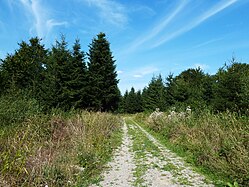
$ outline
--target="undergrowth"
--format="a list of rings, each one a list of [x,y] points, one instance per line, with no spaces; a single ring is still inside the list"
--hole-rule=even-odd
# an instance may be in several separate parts
[[[119,117],[106,113],[95,113],[83,111],[75,111],[63,112],[59,110],[53,110],[48,114],[42,113],[37,102],[27,98],[20,97],[15,99],[0,97],[0,104],[0,186],[87,186],[92,183],[96,183],[99,179],[99,175],[103,168],[105,163],[110,159],[113,149],[117,147],[121,141],[121,130],[120,132],[121,121]]]
[[[217,184],[229,185],[237,183],[241,186],[249,186],[249,169],[248,165],[249,161],[249,118],[245,116],[240,116],[229,112],[217,114],[213,114],[207,111],[197,115],[192,114],[192,115],[183,119],[169,119],[167,114],[165,113],[160,117],[154,120],[149,120],[148,115],[142,114],[137,114],[135,118],[138,121],[142,122],[145,126],[159,135],[161,139],[165,141],[168,146],[176,152],[180,152],[190,160],[197,166],[202,168],[205,173],[215,177]]]

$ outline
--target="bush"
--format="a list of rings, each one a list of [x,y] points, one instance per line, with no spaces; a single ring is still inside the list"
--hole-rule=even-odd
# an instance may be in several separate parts
[[[22,92],[18,92],[14,94],[12,94],[4,95],[0,97],[0,119],[1,123],[0,126],[6,126],[10,125],[14,123],[20,123],[24,121],[27,118],[31,116],[37,115],[41,112],[41,108],[36,100],[24,95]]]

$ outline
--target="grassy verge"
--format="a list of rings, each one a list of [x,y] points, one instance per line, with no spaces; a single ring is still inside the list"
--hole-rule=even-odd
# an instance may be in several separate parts
[[[143,114],[136,115],[135,119],[148,129],[168,147],[175,152],[184,157],[190,162],[199,168],[200,171],[212,178],[212,179],[217,185],[236,184],[237,182],[242,186],[249,186],[249,170],[248,166],[249,160],[249,117],[237,117],[235,114],[227,113],[215,115],[207,112],[197,116],[191,115],[190,118],[169,120],[165,114],[156,120],[148,120],[147,116]]]
[[[0,110],[1,123],[0,130],[0,186],[56,186],[88,186],[89,184],[98,182],[100,174],[103,169],[105,163],[110,159],[112,152],[121,142],[121,130],[120,132],[121,121],[119,117],[106,113],[92,113],[83,111],[73,111],[65,113],[58,110],[54,110],[49,114],[43,114],[34,107],[39,107],[37,104],[31,105],[25,113],[21,113],[18,107],[21,104],[10,103],[0,100],[0,105],[5,107],[4,110]],[[22,114],[22,117],[17,119],[18,114]],[[16,100],[12,102],[22,102]],[[7,116],[12,114],[12,117]],[[26,101],[30,104],[29,100]]]

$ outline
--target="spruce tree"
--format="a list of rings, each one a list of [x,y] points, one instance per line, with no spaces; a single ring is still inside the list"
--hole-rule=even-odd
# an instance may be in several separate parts
[[[137,112],[138,102],[136,93],[134,88],[132,87],[128,95],[127,100],[127,111],[128,113],[132,113],[132,114]]]
[[[125,113],[133,113],[142,112],[143,110],[143,106],[142,95],[140,90],[136,92],[135,91],[134,87],[132,87],[129,93],[128,90],[127,90],[122,98],[120,106],[120,112]]]
[[[86,100],[87,96],[87,90],[86,90],[88,82],[87,75],[87,69],[85,59],[85,54],[82,50],[81,52],[81,48],[78,38],[73,45],[72,60],[69,74],[70,78],[68,81],[68,86],[70,90],[70,93],[71,103],[73,107],[82,109],[87,107],[88,101]]]
[[[43,66],[47,57],[47,51],[41,43],[40,44],[41,40],[37,38],[31,38],[28,43],[22,41],[19,45],[19,49],[15,51],[14,55],[8,54],[7,56],[3,61],[1,68],[3,83],[2,82],[4,90],[13,89],[17,89],[28,90],[31,92],[32,96],[36,96],[38,92],[39,87],[42,80],[42,73],[44,69]]]
[[[136,92],[137,102],[136,112],[143,112],[143,100],[141,91],[140,90]]]
[[[90,47],[88,55],[89,56],[88,71],[89,86],[88,87],[88,97],[89,105],[88,107],[94,110],[101,111],[113,111],[117,109],[120,98],[120,92],[117,85],[118,84],[116,68],[115,61],[113,58],[112,53],[110,49],[110,43],[108,42],[104,33],[99,33],[96,38],[93,39],[89,47]]]
[[[62,36],[61,41],[56,41],[56,45],[52,47],[52,49],[49,54],[48,60],[46,64],[45,80],[44,80],[42,96],[43,99],[48,108],[59,107],[59,108],[68,109],[72,106],[69,100],[70,96],[70,90],[67,83],[70,79],[70,77],[68,73],[70,66],[71,68],[72,57],[70,52],[67,47],[67,43],[65,40],[64,36]]]
[[[125,93],[121,98],[120,104],[119,107],[119,112],[123,113],[127,113],[128,111],[128,106],[129,108],[128,103],[128,96],[129,94],[127,89],[125,92]]]
[[[147,110],[154,110],[157,108],[158,108],[163,111],[164,110],[166,109],[166,89],[161,76],[160,74],[158,77],[153,77],[147,88],[146,87],[143,91],[143,97],[144,109]]]

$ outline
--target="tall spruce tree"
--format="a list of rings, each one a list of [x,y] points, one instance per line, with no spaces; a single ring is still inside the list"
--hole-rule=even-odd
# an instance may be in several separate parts
[[[89,108],[100,111],[113,111],[117,109],[120,98],[120,92],[117,85],[118,83],[116,68],[115,61],[113,58],[112,53],[110,49],[110,43],[108,42],[104,33],[99,33],[96,38],[93,39],[89,47],[89,51],[88,76],[89,80],[88,93]]]
[[[52,47],[52,49],[49,54],[48,60],[46,64],[45,80],[44,80],[42,96],[43,99],[45,104],[46,104],[47,108],[60,107],[58,108],[69,109],[71,106],[71,102],[69,101],[70,95],[70,90],[68,87],[67,83],[70,79],[70,75],[68,73],[70,66],[71,68],[72,57],[70,52],[67,47],[67,43],[64,36],[62,36],[61,41],[56,41],[56,45]]]
[[[81,48],[78,38],[73,45],[72,59],[71,66],[69,70],[69,74],[70,78],[67,83],[69,88],[70,92],[71,105],[76,108],[80,108],[82,109],[87,107],[88,102],[86,98],[87,98],[87,90],[86,90],[88,82],[87,73],[87,69],[85,59],[85,54],[82,50],[81,52]]]

